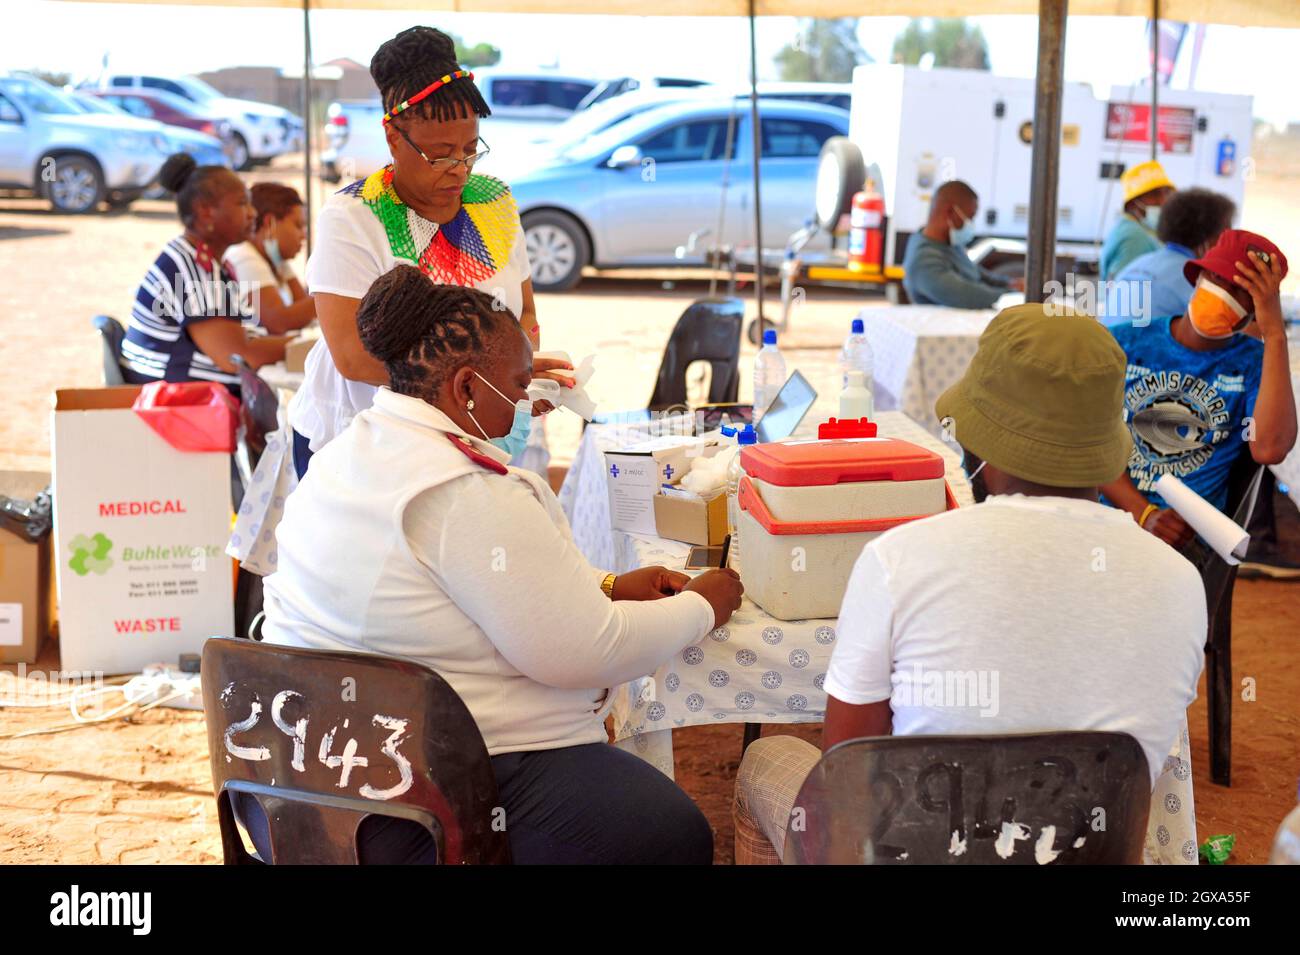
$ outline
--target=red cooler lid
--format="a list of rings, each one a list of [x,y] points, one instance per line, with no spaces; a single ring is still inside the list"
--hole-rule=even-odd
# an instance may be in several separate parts
[[[898,438],[871,438],[825,440],[805,439],[759,444],[741,448],[741,464],[748,475],[778,486],[806,486],[875,481],[906,481],[942,478],[946,471],[940,455]]]

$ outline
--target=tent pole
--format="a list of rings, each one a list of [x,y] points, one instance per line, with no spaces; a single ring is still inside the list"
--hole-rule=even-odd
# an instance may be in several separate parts
[[[1160,5],[1159,0],[1152,0],[1151,39],[1151,81],[1150,138],[1151,160],[1155,161],[1158,157],[1158,104]]]
[[[303,137],[304,188],[305,220],[306,226],[305,243],[308,256],[312,253],[313,232],[312,163],[312,130],[313,126],[312,111],[312,56],[310,26],[310,0],[303,0],[304,73],[302,86],[304,131]]]
[[[1029,236],[1025,280],[1026,302],[1042,302],[1046,297],[1046,284],[1055,278],[1055,254],[1065,39],[1068,0],[1039,0],[1039,33],[1032,141]]]
[[[749,0],[751,107],[753,190],[755,242],[755,296],[760,343],[764,314],[764,297],[762,253],[763,249],[760,180],[761,139],[757,86],[756,21],[755,0]]]

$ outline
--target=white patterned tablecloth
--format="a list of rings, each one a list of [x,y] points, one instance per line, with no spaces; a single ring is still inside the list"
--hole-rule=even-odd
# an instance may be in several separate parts
[[[826,699],[823,683],[836,637],[836,619],[776,620],[747,598],[729,622],[660,666],[653,674],[615,689],[612,709],[616,745],[646,760],[670,777],[674,775],[671,729],[706,723],[798,723],[823,721]],[[560,496],[578,545],[595,566],[618,574],[647,565],[683,567],[690,545],[664,539],[613,531],[610,527],[603,452],[649,434],[649,425],[631,431],[593,424],[587,428]],[[1153,791],[1145,851],[1145,861],[1155,864],[1196,863],[1197,845],[1187,732],[1185,724]],[[960,506],[971,506],[973,499],[955,450],[900,413],[885,411],[876,416],[880,435],[905,439],[942,455],[946,477]],[[810,437],[827,409],[819,405],[795,434]]]
[[[934,401],[951,385],[960,379],[975,352],[978,339],[997,311],[909,305],[866,308],[859,312],[873,355],[874,397],[876,410],[899,410],[937,436],[941,425],[934,413]]]

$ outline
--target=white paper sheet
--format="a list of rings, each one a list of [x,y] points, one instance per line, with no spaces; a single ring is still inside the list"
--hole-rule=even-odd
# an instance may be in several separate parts
[[[1250,538],[1248,533],[1240,526],[1174,476],[1166,474],[1161,476],[1153,487],[1175,511],[1229,564],[1237,564],[1245,557]]]

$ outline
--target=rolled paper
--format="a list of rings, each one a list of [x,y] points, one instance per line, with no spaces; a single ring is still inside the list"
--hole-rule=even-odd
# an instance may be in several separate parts
[[[1251,538],[1246,530],[1172,475],[1164,474],[1156,481],[1154,488],[1172,509],[1176,511],[1216,553],[1231,565],[1237,565],[1245,556]]]

